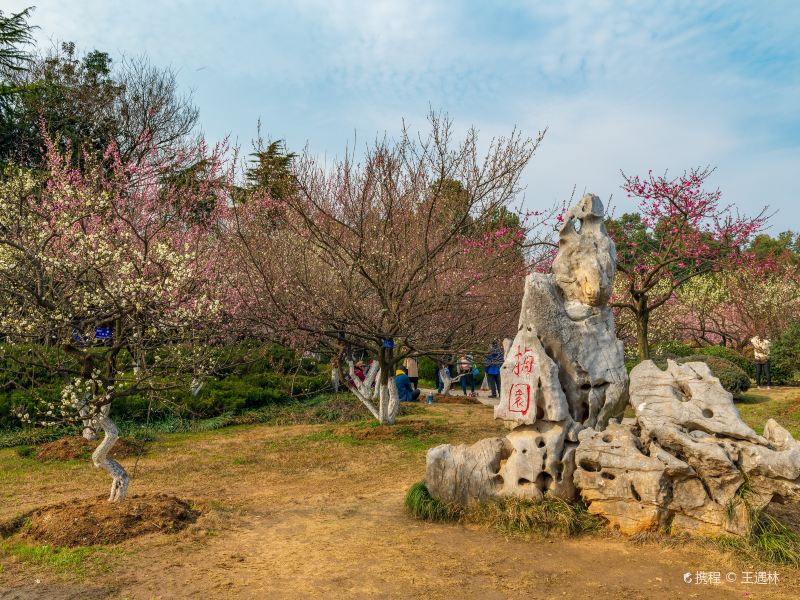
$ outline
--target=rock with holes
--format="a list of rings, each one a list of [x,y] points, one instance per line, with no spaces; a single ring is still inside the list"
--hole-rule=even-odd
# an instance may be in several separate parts
[[[501,398],[495,409],[495,417],[512,423],[515,428],[510,437],[514,450],[501,471],[503,478],[502,493],[530,497],[548,493],[567,499],[575,497],[576,490],[571,478],[578,432],[584,428],[603,430],[611,419],[619,419],[627,403],[627,380],[622,343],[616,337],[613,315],[607,304],[615,271],[615,247],[604,226],[602,202],[595,196],[588,194],[566,214],[560,234],[559,250],[551,274],[534,273],[527,278],[517,333],[501,369]],[[521,453],[521,444],[531,436],[545,444],[543,448]]]
[[[559,370],[556,364],[547,354],[542,344],[530,328],[522,328],[512,346],[515,351],[509,354],[501,370],[501,398],[494,411],[495,418],[513,422],[517,425],[530,425],[539,420],[555,422],[565,422],[571,419],[568,402],[559,380]]]
[[[612,424],[603,432],[585,430],[580,432],[574,480],[591,512],[602,516],[615,527],[626,533],[663,528],[674,532],[681,531],[704,535],[734,534],[743,535],[749,530],[749,515],[772,501],[800,501],[800,446],[787,431],[772,420],[768,421],[763,436],[759,436],[741,420],[732,399],[704,363],[677,364],[671,361],[663,371],[650,361],[645,361],[631,372],[630,401],[636,412],[636,419],[627,419],[621,424]]]
[[[605,307],[613,291],[613,283],[616,270],[616,248],[604,225],[604,208],[600,199],[592,194],[586,194],[566,215],[560,231],[559,249],[552,266],[552,272],[567,302],[593,307]]]
[[[533,424],[516,427],[506,438],[510,444],[511,451],[507,460],[502,464],[499,473],[502,484],[498,491],[499,494],[538,499],[546,493],[567,500],[574,498],[577,493],[572,479],[575,463],[574,455],[578,440],[578,428],[574,422],[563,423],[540,420]]]
[[[431,493],[440,499],[465,503],[472,499],[484,499],[493,488],[495,494],[535,498],[548,494],[569,500],[577,496],[573,475],[579,432],[585,428],[603,430],[611,420],[620,418],[627,403],[627,380],[622,343],[616,338],[613,314],[607,305],[616,269],[616,250],[603,224],[603,205],[595,195],[587,194],[567,214],[560,232],[559,248],[551,274],[535,273],[527,278],[516,337],[507,348],[501,372],[501,397],[495,408],[495,417],[507,423],[513,430],[506,438],[506,454],[484,485],[476,484],[472,471],[465,479],[462,464],[474,464],[472,450],[445,446],[429,451],[427,473],[435,475],[436,481]],[[451,474],[441,473],[444,468],[456,470]]]
[[[508,458],[511,450],[508,440],[498,437],[484,439],[472,445],[441,445],[428,450],[426,460],[425,484],[432,496],[446,503],[454,503],[466,506],[471,501],[482,502],[498,495],[503,482],[499,474],[502,461]]]
[[[527,278],[517,333],[501,370],[501,400],[495,411],[495,417],[521,424],[531,424],[538,418],[554,421],[572,420],[584,426],[603,429],[610,419],[620,417],[627,403],[627,375],[622,342],[616,338],[613,313],[607,305],[615,272],[616,250],[603,224],[603,205],[596,196],[588,194],[566,214],[560,233],[559,248],[551,274],[533,273]]]

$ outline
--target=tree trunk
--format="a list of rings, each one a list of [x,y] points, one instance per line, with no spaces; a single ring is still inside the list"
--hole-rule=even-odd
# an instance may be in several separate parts
[[[442,368],[439,372],[440,380],[442,383],[442,390],[441,395],[448,396],[453,384],[459,381],[463,375],[462,373],[455,377],[450,376],[447,371],[446,367],[442,367]]]
[[[340,384],[339,372],[340,368],[338,365],[332,366],[331,375],[331,381],[334,393],[338,393]]]
[[[379,404],[380,424],[395,425],[397,415],[399,411],[399,396],[394,377],[390,377],[387,383],[380,386]]]
[[[348,360],[349,372],[349,380],[345,379],[348,383],[348,387],[365,406],[376,419],[381,420],[379,409],[376,409],[371,400],[372,390],[374,381],[374,389],[379,387],[378,379],[379,375],[377,362],[372,363],[363,383],[355,374],[353,360]],[[340,380],[342,380],[340,367],[337,362],[337,368],[340,372]]]
[[[393,349],[389,348],[381,347],[378,354],[378,362],[380,366],[379,393],[379,420],[381,424],[394,424],[399,410],[399,395],[396,387],[394,374],[395,372],[395,363],[393,353]]]
[[[93,418],[91,402],[92,396],[91,392],[86,392],[82,402],[75,405],[82,419],[84,427],[82,431],[82,436],[89,441],[93,441],[97,439],[97,433],[95,428],[96,424]],[[101,407],[100,411],[105,411],[106,416],[110,410],[110,405]]]
[[[648,336],[649,314],[649,310],[646,305],[646,298],[642,301],[640,301],[636,315],[637,335],[637,347],[640,361],[644,361],[650,359]]]
[[[128,486],[128,477],[124,468],[116,461],[107,455],[116,442],[119,436],[118,430],[112,419],[101,411],[93,420],[95,424],[101,428],[105,434],[104,438],[92,454],[92,460],[95,467],[104,469],[112,476],[111,494],[110,492],[109,502],[117,502],[125,499]]]

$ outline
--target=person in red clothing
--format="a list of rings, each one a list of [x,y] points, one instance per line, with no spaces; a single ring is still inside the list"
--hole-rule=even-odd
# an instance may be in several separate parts
[[[365,381],[366,377],[364,370],[365,365],[363,361],[358,361],[355,365],[354,370],[354,374],[361,382]]]

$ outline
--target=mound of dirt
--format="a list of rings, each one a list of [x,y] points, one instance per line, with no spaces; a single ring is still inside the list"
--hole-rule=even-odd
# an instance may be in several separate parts
[[[108,503],[107,496],[85,499],[75,499],[35,510],[14,521],[18,535],[22,538],[40,543],[67,547],[115,544],[143,535],[153,533],[176,533],[196,521],[200,514],[199,510],[194,510],[187,501],[163,494],[133,496],[120,503]]]
[[[39,461],[66,460],[88,458],[99,443],[99,440],[91,442],[80,436],[68,436],[42,445],[35,456]],[[135,456],[142,452],[144,448],[144,442],[126,438],[120,438],[109,453],[112,458],[119,459]]]

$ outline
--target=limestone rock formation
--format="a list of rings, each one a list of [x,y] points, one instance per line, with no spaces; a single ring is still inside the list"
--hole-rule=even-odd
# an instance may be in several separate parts
[[[439,446],[427,452],[426,483],[431,494],[440,500],[464,505],[505,494],[534,499],[548,494],[569,500],[581,495],[591,510],[625,533],[656,529],[715,535],[722,533],[747,534],[750,516],[771,501],[800,501],[800,444],[772,419],[767,422],[762,437],[742,422],[731,397],[705,363],[678,364],[669,360],[666,371],[647,360],[632,371],[629,394],[622,344],[616,337],[612,311],[607,307],[615,272],[615,248],[603,225],[603,208],[598,198],[588,194],[566,214],[552,274],[532,274],[527,279],[516,338],[505,349],[505,361],[501,370],[501,396],[494,413],[513,430],[504,438],[489,438],[470,446]],[[620,419],[629,399],[636,418]]]
[[[501,396],[494,417],[515,423],[515,428],[509,437],[515,449],[499,471],[504,483],[502,493],[536,498],[546,492],[565,499],[574,499],[576,492],[572,479],[579,430],[586,428],[604,429],[610,419],[620,417],[627,403],[627,379],[622,342],[616,338],[613,314],[606,304],[611,293],[616,264],[616,249],[603,224],[603,207],[598,197],[588,194],[566,214],[560,233],[559,248],[551,274],[534,273],[527,278],[518,331],[501,371]]]
[[[768,420],[763,436],[759,436],[741,420],[732,398],[703,362],[680,364],[670,361],[664,372],[649,360],[635,367],[631,374],[630,401],[636,412],[636,419],[626,419],[620,424],[612,424],[604,431],[585,430],[580,432],[576,455],[577,465],[574,480],[591,512],[602,516],[625,533],[658,528],[712,535],[723,533],[745,534],[749,526],[749,511],[762,509],[770,501],[800,500],[800,444],[772,419]]]
[[[444,502],[466,505],[472,500],[482,502],[496,495],[502,485],[498,473],[501,461],[508,457],[510,450],[507,440],[498,437],[484,439],[470,446],[464,445],[454,446],[447,444],[428,450],[425,479],[427,488],[433,496]]]
[[[501,369],[501,396],[494,415],[514,427],[504,444],[491,446],[497,454],[476,458],[476,448],[442,446],[429,450],[426,481],[432,494],[440,499],[464,503],[500,494],[534,498],[549,494],[571,500],[577,493],[572,477],[579,432],[585,428],[603,429],[612,418],[620,418],[627,403],[627,380],[622,343],[616,338],[613,315],[607,305],[616,268],[616,249],[603,224],[603,205],[595,195],[587,194],[567,214],[560,232],[559,249],[551,274],[534,273],[527,278],[517,334],[506,353],[505,361]],[[487,476],[492,483],[476,484],[474,480],[496,463],[499,468]]]

